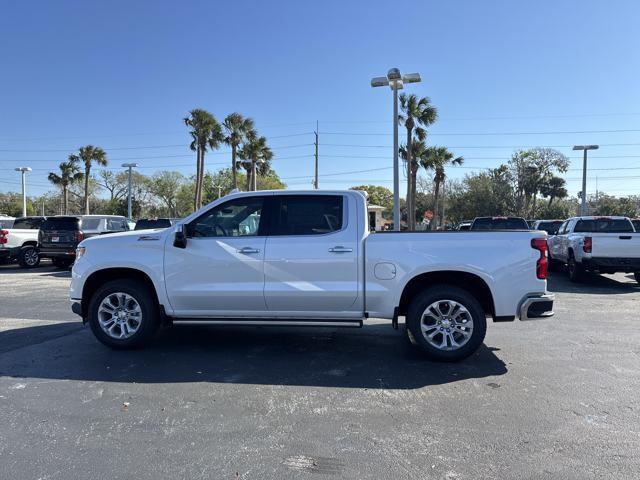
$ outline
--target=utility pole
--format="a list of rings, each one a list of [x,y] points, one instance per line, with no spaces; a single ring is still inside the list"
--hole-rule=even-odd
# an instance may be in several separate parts
[[[135,163],[122,163],[122,167],[128,168],[128,219],[132,219],[132,168],[137,168],[139,164]]]
[[[22,178],[22,216],[25,217],[27,216],[26,197],[26,173],[32,171],[31,167],[19,167],[14,170],[21,172]]]
[[[315,163],[314,186],[314,190],[319,188],[318,178],[319,162],[319,132],[318,121],[316,122],[315,139]]]
[[[587,150],[594,150],[599,148],[599,145],[577,145],[573,147],[574,152],[575,151],[583,150],[583,166],[582,189],[582,195],[580,213],[581,216],[585,216],[588,214],[587,209],[587,205],[586,201],[587,197],[586,190],[587,164]]]

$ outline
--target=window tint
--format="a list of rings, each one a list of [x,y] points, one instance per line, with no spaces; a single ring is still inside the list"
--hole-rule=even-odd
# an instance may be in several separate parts
[[[562,224],[562,222],[561,222],[544,221],[539,223],[537,227],[538,230],[542,230],[547,232],[550,235],[554,235],[558,234],[559,229]]]
[[[343,197],[339,195],[283,195],[276,198],[275,212],[270,235],[310,235],[330,233],[342,229],[343,223]]]
[[[39,229],[44,221],[44,218],[17,218],[14,223],[13,226],[14,229]]]
[[[123,231],[128,230],[128,227],[123,219],[107,219],[107,230],[110,231]]]
[[[79,229],[79,219],[72,217],[50,217],[45,221],[41,227],[42,230],[61,230],[74,231]]]
[[[98,218],[83,218],[81,222],[82,227],[80,227],[84,230],[97,230],[99,227],[100,223],[102,219]]]
[[[528,230],[529,228],[527,222],[521,218],[484,217],[475,219],[470,230],[504,230],[521,229]]]
[[[589,232],[596,233],[600,232],[617,233],[625,233],[634,231],[633,226],[629,220],[625,219],[620,219],[598,218],[600,219],[580,220],[579,219],[573,231],[577,233],[582,232]]]
[[[258,234],[264,199],[261,197],[248,197],[229,201],[221,205],[216,206],[189,224],[189,235],[193,237],[225,237],[254,236]]]
[[[558,231],[558,235],[561,235],[566,234],[569,222],[568,220],[564,222],[563,222]]]
[[[636,232],[640,232],[640,219],[635,219],[631,221],[634,227]]]

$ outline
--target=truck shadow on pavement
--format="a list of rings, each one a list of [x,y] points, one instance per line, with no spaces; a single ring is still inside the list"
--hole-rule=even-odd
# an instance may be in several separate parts
[[[0,332],[0,345],[6,346],[0,357],[0,376],[19,378],[57,379],[106,382],[175,383],[197,382],[379,389],[414,389],[471,379],[502,375],[507,372],[506,364],[495,355],[495,350],[484,345],[471,357],[459,363],[437,363],[426,360],[405,342],[402,332],[393,330],[388,324],[367,326],[360,331],[304,329],[253,328],[177,327],[164,331],[156,342],[142,351],[113,351],[99,344],[88,329],[75,322],[32,327]]]
[[[640,293],[640,285],[634,280],[633,275],[623,275],[624,281],[620,281],[606,276],[597,274],[587,275],[582,283],[573,283],[568,278],[566,272],[561,271],[559,272],[553,272],[548,279],[548,291],[553,292],[575,293],[586,294],[615,294]]]

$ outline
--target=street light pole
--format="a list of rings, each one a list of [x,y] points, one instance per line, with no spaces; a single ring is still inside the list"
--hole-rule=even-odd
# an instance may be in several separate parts
[[[583,151],[583,165],[582,188],[582,195],[581,202],[580,215],[583,216],[587,215],[586,192],[587,163],[587,150],[595,150],[599,148],[599,145],[577,145],[573,147],[573,151]]]
[[[420,75],[417,73],[402,75],[398,68],[391,68],[388,72],[386,77],[376,77],[371,80],[371,87],[389,86],[393,93],[393,152],[393,174],[394,194],[393,216],[394,230],[400,231],[400,218],[399,185],[398,135],[398,90],[403,88],[404,83],[416,83],[421,81]]]
[[[132,219],[132,169],[138,167],[138,163],[122,163],[122,167],[128,168],[128,219]]]
[[[21,172],[22,178],[21,177],[22,183],[22,215],[23,217],[27,216],[26,199],[26,173],[33,170],[29,167],[19,167],[14,170]]]

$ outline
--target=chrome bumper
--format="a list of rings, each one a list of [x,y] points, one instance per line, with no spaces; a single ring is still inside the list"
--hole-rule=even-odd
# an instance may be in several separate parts
[[[541,295],[531,296],[524,299],[519,309],[519,317],[522,321],[546,318],[554,315],[553,308],[553,303],[555,299],[555,295],[551,293],[547,293]]]

